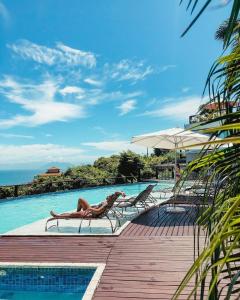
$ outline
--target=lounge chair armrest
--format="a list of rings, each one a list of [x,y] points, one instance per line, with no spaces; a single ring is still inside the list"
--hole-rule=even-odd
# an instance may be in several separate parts
[[[115,200],[115,203],[129,202],[131,199],[134,199],[134,197],[129,197],[131,198],[119,198]]]
[[[116,207],[120,207],[124,204],[129,204],[130,206],[131,202],[130,199],[134,199],[135,198],[130,198],[127,200],[117,202],[114,206],[114,207],[118,208]]]
[[[122,217],[122,213],[121,212],[116,210],[113,208],[108,211],[114,215],[112,216],[121,217]]]

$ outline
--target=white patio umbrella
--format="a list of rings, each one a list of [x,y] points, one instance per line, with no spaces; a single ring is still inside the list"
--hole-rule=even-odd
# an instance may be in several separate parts
[[[205,135],[189,130],[185,130],[181,128],[172,128],[168,129],[132,137],[131,143],[133,143],[144,146],[150,148],[160,148],[172,150],[175,150],[175,165],[174,178],[176,182],[176,175],[177,153],[177,148],[181,147],[182,148],[187,148],[191,145],[199,143],[207,142],[209,140],[209,136]],[[201,149],[202,147],[197,146],[195,147],[191,147],[191,149]]]
[[[164,149],[175,150],[175,168],[174,173],[175,185],[176,183],[176,176],[177,154],[177,148],[187,148],[192,145],[209,141],[209,136],[205,135],[189,130],[185,130],[181,128],[172,128],[170,129],[164,130],[138,136],[134,136],[130,142],[147,147],[156,148],[162,148]],[[179,207],[167,207],[167,211],[171,213],[180,213],[185,211],[185,208]],[[191,147],[191,149],[201,149],[203,146],[194,146],[196,147]],[[175,190],[174,192],[174,198],[175,196]]]

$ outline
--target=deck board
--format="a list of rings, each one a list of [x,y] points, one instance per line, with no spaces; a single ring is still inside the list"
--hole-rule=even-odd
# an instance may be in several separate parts
[[[171,298],[180,282],[193,261],[193,230],[197,212],[189,206],[185,214],[167,214],[162,206],[162,209],[155,208],[151,209],[138,217],[127,226],[120,236],[114,236],[110,237],[104,236],[95,237],[73,236],[37,236],[33,237],[19,236],[4,236],[0,237],[0,261],[5,262],[67,262],[90,263],[106,263],[106,266],[94,296],[94,300],[100,300],[129,299],[133,300],[162,299],[167,300]],[[179,299],[186,299],[186,294],[183,294]],[[188,287],[184,293],[187,293]]]

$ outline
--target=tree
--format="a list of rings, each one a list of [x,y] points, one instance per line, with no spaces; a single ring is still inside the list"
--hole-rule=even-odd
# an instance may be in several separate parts
[[[140,155],[128,150],[129,151],[123,152],[121,153],[118,167],[118,176],[121,177],[121,176],[138,178],[140,170],[143,168],[143,163],[142,163]]]
[[[93,165],[95,167],[101,170],[103,170],[109,173],[109,177],[113,177],[117,175],[118,169],[119,159],[120,159],[119,155],[113,155],[109,157],[101,157],[96,160]]]
[[[225,20],[218,28],[216,31],[215,35],[215,39],[220,41],[224,42],[225,39],[228,33],[229,21],[230,20]],[[232,36],[233,37],[235,41],[231,43],[233,46],[237,46],[239,43],[239,34],[240,24],[240,20],[237,19],[234,23],[233,27]]]
[[[169,150],[165,149],[156,148],[152,149],[154,150],[154,155],[157,156],[161,156],[169,152]]]
[[[205,198],[207,199],[210,188],[214,185],[215,189],[213,203],[206,209],[202,213],[198,221],[200,226],[205,226],[206,230],[206,243],[202,252],[196,247],[196,259],[176,292],[174,299],[177,299],[184,289],[188,286],[188,290],[184,293],[186,299],[190,299],[194,294],[196,299],[207,299],[214,300],[222,298],[224,292],[226,296],[223,299],[240,299],[239,289],[240,271],[239,265],[240,257],[240,177],[240,113],[238,109],[234,111],[227,110],[223,112],[223,107],[228,107],[229,101],[233,101],[238,108],[240,105],[240,57],[239,28],[236,28],[237,20],[240,9],[240,0],[234,0],[232,3],[232,11],[229,19],[220,30],[217,31],[217,37],[222,39],[224,43],[223,46],[228,54],[223,56],[215,62],[209,73],[207,80],[205,92],[207,91],[210,103],[217,102],[226,104],[218,106],[219,116],[213,118],[202,124],[209,128],[204,131],[211,134],[210,142],[205,143],[205,147],[200,157],[189,165],[184,177],[182,178],[184,182],[193,171],[198,170],[200,175],[199,180],[211,169],[211,176],[206,177]],[[212,1],[207,0],[193,20],[184,33],[188,31],[198,18]],[[192,11],[200,1],[187,1],[189,8],[192,2]],[[189,289],[189,283],[195,275],[195,283],[194,287]],[[214,150],[208,155],[207,151],[210,144],[215,146]],[[199,236],[196,232],[196,241],[199,246]],[[218,146],[223,144],[229,145],[223,149]],[[220,140],[214,140],[217,136]]]
[[[82,165],[84,166],[80,166],[68,169],[66,173],[64,174],[66,175],[73,179],[78,179],[82,180],[83,184],[88,185],[98,185],[103,183],[103,182],[109,175],[107,172],[91,165]]]

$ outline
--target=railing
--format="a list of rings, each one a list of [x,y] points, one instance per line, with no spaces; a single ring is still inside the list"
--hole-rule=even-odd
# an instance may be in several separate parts
[[[103,178],[92,178],[92,181],[89,181],[78,178],[72,179],[65,179],[67,180],[62,179],[58,181],[49,178],[44,181],[40,182],[34,182],[22,184],[0,186],[0,199],[30,195],[61,191],[78,189],[87,187],[100,186],[119,184],[131,183],[144,181],[153,179],[154,178],[149,178],[137,176],[126,176],[122,175],[122,176]],[[164,180],[172,179],[172,174],[168,173],[159,172],[156,178]]]
[[[220,114],[218,110],[211,110],[213,111],[208,110],[210,111],[204,114],[197,114],[189,116],[189,124],[192,124],[199,123],[214,119],[215,118],[220,116]],[[240,107],[238,106],[232,106],[234,107],[230,107],[228,111],[231,112],[233,112],[240,111]],[[221,109],[221,115],[227,114],[226,113],[226,109]]]

